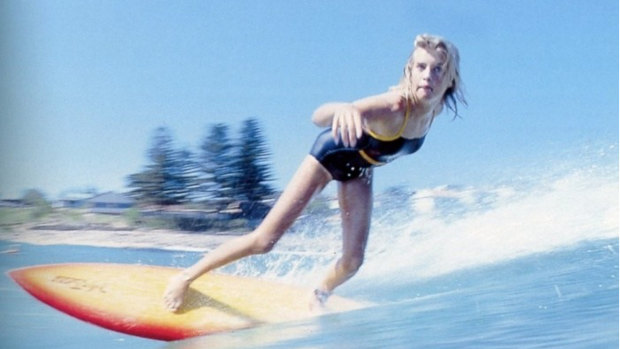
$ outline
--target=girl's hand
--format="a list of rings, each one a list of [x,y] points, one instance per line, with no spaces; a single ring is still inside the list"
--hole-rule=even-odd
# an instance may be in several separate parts
[[[361,114],[357,108],[350,104],[344,104],[337,109],[334,113],[332,121],[332,134],[337,145],[341,139],[343,144],[348,147],[354,147],[361,136],[362,138],[363,130],[363,120]]]

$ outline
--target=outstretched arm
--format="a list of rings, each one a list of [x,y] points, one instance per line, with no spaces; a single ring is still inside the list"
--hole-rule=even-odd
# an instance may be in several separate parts
[[[317,108],[313,114],[312,121],[317,125],[321,127],[331,127],[334,138],[337,143],[341,139],[346,146],[354,146],[358,138],[362,137],[362,131],[374,125],[389,123],[396,116],[402,114],[406,107],[406,101],[399,93],[390,91],[385,93],[364,98],[351,103],[341,102],[326,103]]]

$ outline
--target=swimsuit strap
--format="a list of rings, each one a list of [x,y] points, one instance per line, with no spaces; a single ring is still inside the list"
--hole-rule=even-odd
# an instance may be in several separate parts
[[[367,130],[367,132],[371,137],[376,139],[380,141],[388,142],[393,141],[401,137],[405,130],[407,126],[410,112],[410,103],[408,97],[407,100],[407,106],[405,114],[405,118],[401,127],[394,136],[386,136],[380,135],[376,133],[371,130]]]

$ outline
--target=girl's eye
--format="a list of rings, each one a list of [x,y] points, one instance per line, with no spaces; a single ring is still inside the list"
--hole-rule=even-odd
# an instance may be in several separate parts
[[[424,71],[426,67],[426,65],[424,64],[417,64],[416,66],[417,70],[422,71]]]
[[[442,72],[442,68],[441,66],[437,66],[433,68],[433,73],[438,74]]]

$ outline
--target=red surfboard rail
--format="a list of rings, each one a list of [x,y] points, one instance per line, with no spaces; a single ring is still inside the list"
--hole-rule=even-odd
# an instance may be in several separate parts
[[[202,335],[252,327],[265,323],[285,322],[310,317],[316,315],[309,312],[307,304],[308,290],[281,283],[260,279],[210,273],[196,280],[188,292],[183,306],[175,313],[168,312],[163,306],[162,295],[168,281],[179,269],[166,267],[143,265],[99,263],[75,263],[43,265],[12,270],[8,274],[19,285],[38,300],[60,311],[87,322],[112,330],[136,336],[162,340],[175,340]],[[327,305],[329,311],[346,311],[362,308],[363,304],[333,295]]]

